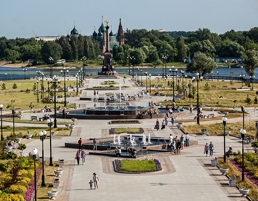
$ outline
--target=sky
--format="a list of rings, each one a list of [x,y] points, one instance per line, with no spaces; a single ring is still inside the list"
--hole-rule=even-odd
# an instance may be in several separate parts
[[[66,35],[75,27],[83,35],[92,35],[95,25],[97,30],[101,24],[103,15],[104,21],[109,19],[113,32],[117,34],[119,18],[121,18],[124,30],[140,29],[155,30],[163,29],[167,31],[194,31],[200,28],[207,28],[216,33],[221,34],[232,29],[236,31],[247,31],[254,27],[258,27],[258,0],[129,0],[60,0],[0,0],[1,11],[0,14],[0,37],[4,36],[9,39],[14,38],[29,38],[37,36],[49,36]]]

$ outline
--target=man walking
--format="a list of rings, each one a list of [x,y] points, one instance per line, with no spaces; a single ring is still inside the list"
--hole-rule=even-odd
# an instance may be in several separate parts
[[[210,142],[209,147],[210,152],[210,156],[213,156],[214,146],[212,143],[213,142]]]

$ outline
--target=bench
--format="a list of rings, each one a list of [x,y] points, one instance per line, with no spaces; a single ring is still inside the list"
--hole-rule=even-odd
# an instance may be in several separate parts
[[[37,116],[31,116],[31,119],[32,121],[35,120],[37,121]]]
[[[229,186],[232,187],[236,187],[236,176],[234,175],[231,179],[230,177],[228,178],[229,182]]]

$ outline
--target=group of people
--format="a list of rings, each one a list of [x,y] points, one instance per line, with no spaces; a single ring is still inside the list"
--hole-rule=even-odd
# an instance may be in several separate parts
[[[181,137],[175,136],[177,137],[173,137],[173,136],[171,133],[169,137],[168,149],[172,150],[170,151],[176,154],[180,154],[181,152],[181,148],[183,151],[184,146],[189,146],[189,136],[187,133],[184,137],[184,135],[181,135]]]
[[[86,160],[86,152],[84,151],[82,146],[83,144],[82,138],[81,137],[78,141],[79,150],[76,153],[75,158],[77,161],[78,166],[80,163],[80,158],[83,166],[84,165]],[[93,184],[94,186],[94,191],[97,187],[98,190],[98,184],[99,178],[97,174],[95,173],[93,173],[93,177],[92,180],[89,181],[90,187],[90,189],[93,189]],[[94,145],[95,143],[95,146],[93,145],[93,150],[97,148],[96,146],[96,140],[94,137],[93,143]]]
[[[80,158],[83,166],[85,163],[86,157],[86,153],[83,149],[79,149],[76,153],[75,159],[77,160],[77,162],[78,166],[80,163]]]
[[[213,156],[214,148],[214,146],[212,142],[209,143],[211,144],[206,143],[204,147],[204,155],[205,153],[207,158],[208,154],[209,152],[209,156]]]
[[[160,124],[159,119],[157,119],[155,124],[154,129],[156,129],[158,132],[159,128],[162,130],[165,129],[168,124],[169,118],[168,120],[168,115],[166,115],[162,121],[161,124],[161,128],[160,128]],[[172,115],[171,120],[172,125],[174,125],[175,121],[175,119]]]

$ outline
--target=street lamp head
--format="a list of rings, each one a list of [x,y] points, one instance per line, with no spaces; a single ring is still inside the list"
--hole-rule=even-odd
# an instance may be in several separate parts
[[[223,124],[224,123],[226,123],[227,119],[226,117],[222,117]]]
[[[35,147],[31,152],[32,155],[35,156],[38,154],[38,151]]]
[[[242,128],[241,127],[240,132],[243,136],[244,135],[246,134],[246,130]]]
[[[0,108],[2,109],[3,105],[4,104],[0,104]]]
[[[151,77],[151,74],[149,74],[149,77]]]
[[[50,117],[48,120],[47,118],[47,123],[52,123],[53,121],[52,117],[51,119]]]

